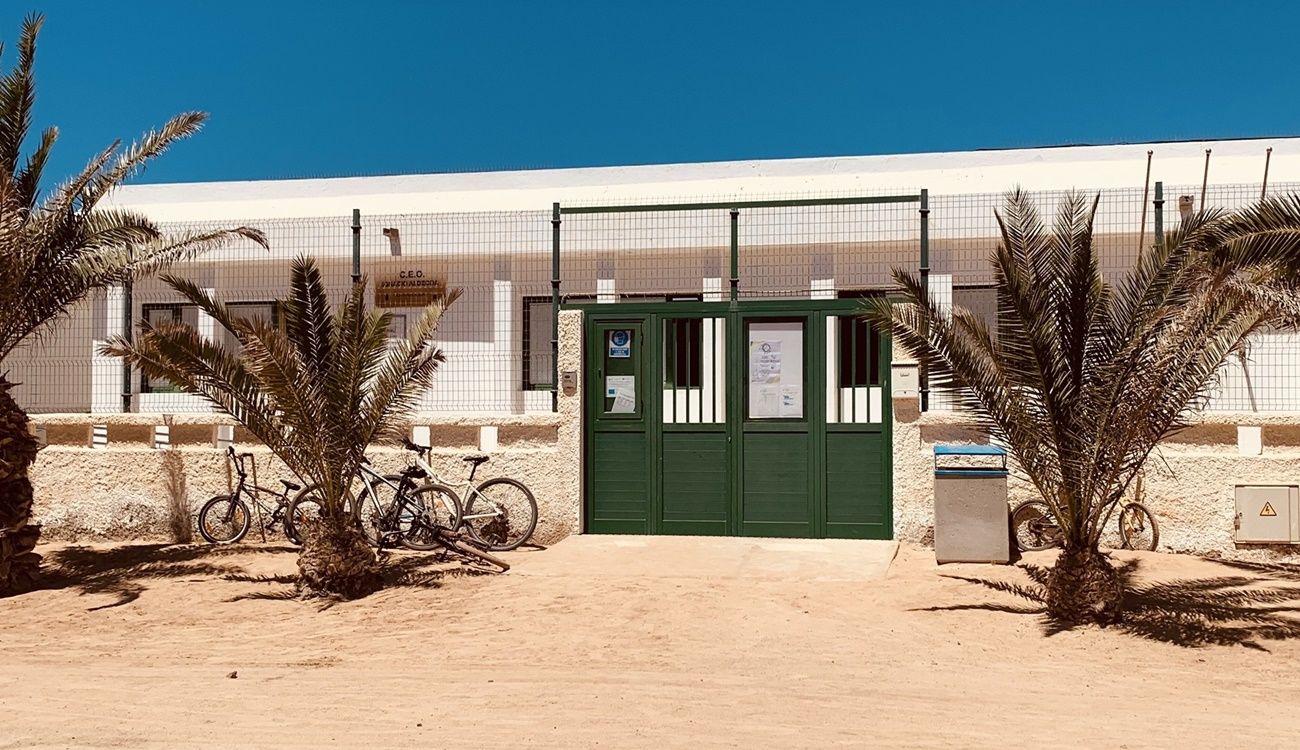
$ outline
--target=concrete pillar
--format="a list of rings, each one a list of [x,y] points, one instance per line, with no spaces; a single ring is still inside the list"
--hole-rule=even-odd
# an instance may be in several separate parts
[[[610,278],[602,278],[597,280],[597,303],[617,303],[617,298],[616,283],[614,279]]]
[[[835,278],[813,278],[810,283],[810,299],[835,299],[836,295]]]
[[[723,290],[723,279],[720,277],[706,277],[702,279],[702,299],[706,302],[714,302],[723,301],[724,297]]]
[[[931,273],[928,278],[928,290],[931,300],[940,311],[947,314],[951,313],[953,298],[952,275]]]
[[[493,335],[491,376],[478,381],[487,383],[486,406],[489,411],[506,411],[520,414],[524,408],[524,395],[522,387],[522,340],[516,334],[515,298],[512,281],[507,276],[507,271],[499,266],[493,283],[493,308],[492,315]]]

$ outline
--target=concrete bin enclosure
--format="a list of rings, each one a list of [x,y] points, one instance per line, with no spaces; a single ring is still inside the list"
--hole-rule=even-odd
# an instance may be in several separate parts
[[[934,480],[934,543],[937,562],[1009,563],[1011,557],[1008,522],[1006,450],[990,445],[936,445],[933,450],[935,459]]]

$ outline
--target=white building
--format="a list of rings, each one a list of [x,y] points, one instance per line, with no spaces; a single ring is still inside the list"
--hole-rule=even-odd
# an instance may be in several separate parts
[[[692,532],[834,535],[835,507],[812,507],[808,520],[749,519],[747,510],[775,500],[732,488],[732,507],[692,508],[673,518],[671,482],[649,466],[647,507],[600,517],[597,480],[605,471],[592,441],[604,413],[595,399],[562,390],[553,403],[554,371],[571,369],[579,382],[607,376],[595,361],[594,328],[628,310],[657,349],[645,361],[662,371],[637,370],[638,396],[654,426],[643,448],[623,446],[632,455],[669,456],[673,436],[699,425],[691,450],[709,451],[708,436],[743,421],[726,410],[767,397],[754,390],[728,403],[740,360],[729,355],[756,318],[786,308],[808,316],[786,346],[804,359],[797,393],[813,474],[837,475],[829,433],[857,434],[880,442],[880,471],[851,481],[876,482],[895,499],[879,509],[846,511],[845,530],[871,515],[872,531],[856,527],[846,535],[923,536],[924,512],[899,501],[899,487],[916,486],[915,445],[900,447],[898,419],[915,393],[907,363],[882,361],[875,337],[846,313],[848,300],[888,289],[892,267],[915,271],[922,266],[923,207],[931,289],[957,303],[993,316],[988,256],[995,243],[993,212],[1004,192],[1018,185],[1039,195],[1047,213],[1064,190],[1101,191],[1102,201],[1097,227],[1105,272],[1121,273],[1158,226],[1176,223],[1181,199],[1208,205],[1232,209],[1259,198],[1268,158],[1269,193],[1300,188],[1300,138],[1285,138],[531,171],[128,186],[112,200],[175,228],[248,224],[267,231],[272,249],[232,248],[175,269],[254,314],[274,316],[273,300],[283,294],[288,259],[303,252],[323,259],[332,289],[347,289],[353,264],[353,211],[360,212],[360,267],[378,288],[437,275],[466,291],[439,334],[448,362],[422,409],[424,424],[510,429],[552,428],[561,454],[582,463],[582,474],[570,478],[561,532],[590,529],[670,531],[677,522]],[[178,316],[217,337],[213,323],[178,303],[162,283],[151,280],[92,299],[42,343],[11,358],[19,401],[46,424],[162,423],[149,415],[204,414],[207,408],[192,397],[124,373],[120,362],[94,354],[99,341],[122,330],[127,318]],[[1300,408],[1300,338],[1272,333],[1259,339],[1247,362],[1230,367],[1210,408],[1237,425],[1245,412],[1279,420]],[[571,368],[552,358],[554,211],[559,204],[559,292],[566,308],[582,309],[586,338],[568,340]],[[518,447],[550,461],[546,440],[520,439]],[[735,472],[760,459],[737,454],[723,460]],[[929,406],[942,413],[949,401],[938,391]],[[399,330],[411,310],[394,306]],[[767,328],[765,342],[792,334]],[[643,210],[683,204],[690,210]],[[485,448],[510,448],[488,439]]]

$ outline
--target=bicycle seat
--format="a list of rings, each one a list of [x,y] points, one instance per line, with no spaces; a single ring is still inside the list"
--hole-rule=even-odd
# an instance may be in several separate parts
[[[475,454],[473,455],[468,455],[463,457],[462,460],[475,466],[488,462],[490,459],[489,455]]]
[[[296,491],[301,489],[301,485],[290,481],[281,479],[280,481],[283,486],[289,491]]]

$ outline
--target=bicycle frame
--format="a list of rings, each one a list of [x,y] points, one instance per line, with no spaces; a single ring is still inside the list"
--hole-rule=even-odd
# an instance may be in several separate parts
[[[423,458],[427,453],[427,448],[418,451],[406,449],[414,455],[413,463],[431,477],[434,482],[444,485],[458,492],[463,500],[462,505],[461,525],[470,520],[495,517],[500,514],[494,510],[484,513],[474,513],[475,500],[482,495],[473,483],[478,468],[477,464],[471,466],[469,476],[459,482],[446,480]]]
[[[234,497],[243,497],[256,508],[259,527],[263,542],[267,541],[266,534],[268,525],[272,526],[280,520],[287,507],[290,489],[286,486],[281,492],[257,484],[255,459],[252,453],[237,454],[232,447],[227,449],[228,460],[233,467],[237,477],[236,485],[231,494]],[[277,498],[274,509],[260,500],[262,492]],[[250,472],[245,468],[245,461],[253,462],[252,472],[253,482],[248,481]],[[233,515],[234,509],[233,503],[228,513]],[[266,514],[270,515],[269,524],[266,518]]]

